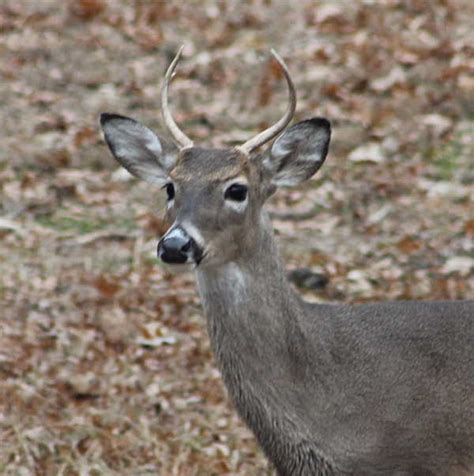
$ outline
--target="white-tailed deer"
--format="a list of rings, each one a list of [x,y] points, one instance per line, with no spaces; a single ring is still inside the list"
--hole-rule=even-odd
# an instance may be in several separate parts
[[[167,71],[161,93],[163,119],[178,148],[171,146],[135,120],[114,114],[102,114],[101,123],[107,144],[118,161],[131,173],[166,190],[171,227],[158,243],[158,255],[165,263],[193,263],[215,357],[234,405],[281,476],[346,475],[447,476],[474,474],[474,301],[446,302],[393,302],[353,306],[305,303],[289,285],[274,240],[271,224],[263,205],[279,186],[293,186],[311,177],[325,161],[330,139],[330,123],[321,117],[302,121],[288,128],[296,107],[295,89],[285,64],[274,51],[288,84],[290,102],[284,117],[274,125],[239,147],[223,149],[197,147],[175,124],[168,107],[168,85],[180,56],[181,49]],[[254,150],[276,137],[268,151],[256,155]]]

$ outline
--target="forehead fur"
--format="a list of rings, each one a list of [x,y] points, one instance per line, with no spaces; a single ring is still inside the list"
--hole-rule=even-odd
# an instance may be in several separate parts
[[[169,175],[175,180],[184,181],[196,180],[217,181],[224,181],[238,175],[249,175],[249,163],[247,158],[241,153],[234,149],[212,149],[193,147],[180,152],[176,165]]]

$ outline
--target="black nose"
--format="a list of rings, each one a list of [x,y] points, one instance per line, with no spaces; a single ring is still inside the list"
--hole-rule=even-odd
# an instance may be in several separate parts
[[[181,229],[177,228],[170,231],[158,244],[157,253],[159,258],[166,263],[177,264],[184,264],[189,258],[193,257],[193,253],[196,248],[196,245],[193,239]]]

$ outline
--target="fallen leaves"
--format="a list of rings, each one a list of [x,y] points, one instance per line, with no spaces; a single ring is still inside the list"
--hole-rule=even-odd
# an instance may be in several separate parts
[[[442,272],[447,274],[454,273],[458,273],[464,277],[468,276],[470,273],[474,271],[474,258],[467,256],[453,256],[448,259],[441,269]]]
[[[422,248],[422,244],[419,239],[414,238],[416,237],[410,236],[406,236],[400,240],[397,244],[398,249],[403,253],[406,254],[411,254],[421,249]]]
[[[112,298],[121,288],[119,281],[106,276],[102,274],[97,277],[93,280],[93,285],[99,292],[102,296],[108,299]]]
[[[385,92],[391,90],[398,85],[403,85],[406,83],[407,79],[406,75],[403,69],[397,66],[396,66],[385,76],[374,79],[370,83],[371,88],[378,93]]]
[[[385,161],[385,155],[381,145],[377,143],[369,143],[360,146],[355,149],[349,154],[348,159],[354,162],[370,162],[379,163]]]
[[[89,21],[95,18],[104,12],[106,8],[106,3],[102,0],[69,0],[69,10],[72,15],[84,21]]]
[[[452,120],[445,116],[438,114],[428,114],[421,117],[422,123],[427,126],[428,126],[435,136],[441,136],[448,132],[452,127]]]
[[[404,2],[354,2],[350,4],[302,1],[291,5],[268,2],[204,5],[198,10],[193,2],[171,2],[83,0],[65,2],[17,2],[6,0],[0,4],[0,100],[3,113],[0,155],[0,374],[3,378],[0,393],[0,466],[6,475],[93,474],[265,474],[266,462],[229,404],[213,362],[193,278],[188,274],[173,276],[156,261],[156,242],[167,228],[162,193],[134,179],[111,159],[96,127],[99,112],[110,111],[131,115],[159,132],[159,82],[178,45],[185,43],[185,56],[173,86],[173,108],[180,125],[201,144],[239,144],[283,113],[286,97],[284,83],[267,50],[273,46],[288,63],[298,91],[298,119],[322,115],[332,120],[334,135],[329,157],[315,180],[297,190],[277,192],[269,206],[292,275],[311,300],[356,302],[389,299],[460,299],[474,296],[472,193],[472,52],[469,15],[463,2]]]

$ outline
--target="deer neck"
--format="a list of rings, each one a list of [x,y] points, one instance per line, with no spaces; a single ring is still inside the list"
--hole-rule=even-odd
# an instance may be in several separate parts
[[[250,347],[256,345],[251,354],[258,353],[280,343],[287,338],[291,323],[295,323],[300,307],[299,299],[287,282],[286,275],[277,249],[268,216],[262,215],[262,224],[256,239],[243,257],[238,260],[217,266],[198,270],[197,275],[199,291],[208,323],[211,341],[217,353],[222,339],[231,338],[233,346]],[[266,342],[258,342],[264,338]]]
[[[298,453],[297,445],[314,437],[306,417],[314,406],[315,391],[307,388],[316,376],[315,365],[322,369],[326,368],[324,352],[317,356],[313,353],[301,326],[304,313],[303,302],[290,287],[275,243],[269,219],[264,216],[260,235],[252,252],[243,260],[226,264],[214,269],[203,269],[198,271],[198,286],[207,320],[211,345],[225,384],[240,416],[254,432],[265,452],[276,461],[289,452]],[[317,446],[313,450],[318,466],[323,460]],[[312,398],[309,402],[304,396],[309,394]],[[288,463],[282,462],[282,468]]]
[[[207,319],[208,329],[212,347],[225,382],[231,391],[246,385],[251,386],[246,391],[265,392],[267,383],[270,391],[275,391],[274,380],[281,381],[289,376],[296,377],[296,373],[304,372],[305,350],[305,338],[299,326],[302,312],[302,302],[289,285],[273,236],[273,232],[268,217],[262,215],[262,224],[252,250],[243,259],[216,267],[198,270],[198,287]]]

